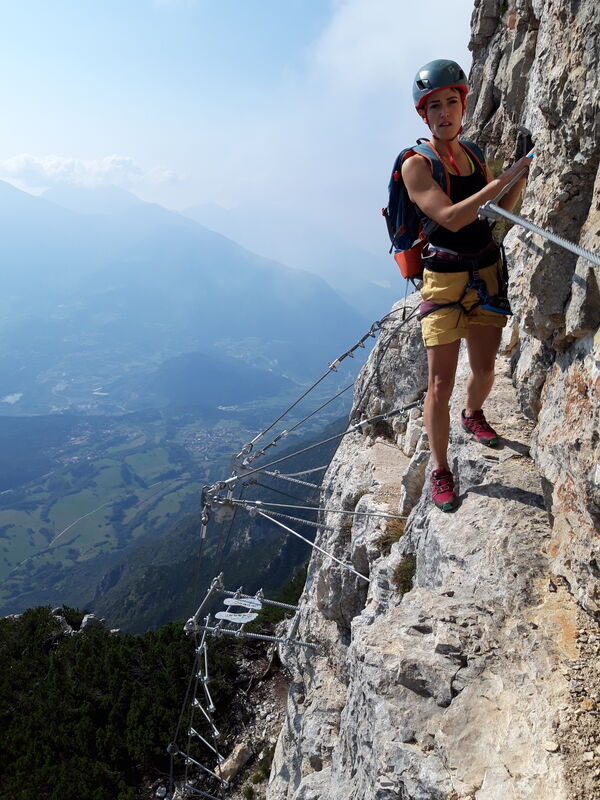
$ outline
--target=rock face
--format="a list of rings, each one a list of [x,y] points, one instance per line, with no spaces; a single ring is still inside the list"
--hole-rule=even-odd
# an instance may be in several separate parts
[[[483,91],[475,100],[469,133],[487,143],[488,155],[509,154],[518,125],[526,125],[534,136],[536,155],[521,213],[531,221],[589,249],[600,251],[600,113],[600,13],[596,2],[551,2],[478,3],[474,11],[473,55],[475,80],[489,87],[498,107]],[[516,227],[506,241],[512,264],[511,295],[519,341],[514,354],[514,379],[522,409],[537,425],[532,444],[534,457],[544,479],[549,507],[553,517],[553,556],[555,570],[565,576],[579,600],[593,614],[600,612],[600,595],[597,529],[600,518],[598,455],[600,364],[600,268]]]
[[[468,439],[458,422],[468,368],[462,355],[452,409],[451,460],[459,481],[460,508],[448,515],[432,507],[428,493],[429,456],[419,408],[344,438],[324,480],[323,506],[354,512],[353,516],[327,513],[317,544],[370,579],[366,581],[317,553],[311,562],[297,623],[298,637],[318,643],[318,650],[283,653],[294,676],[267,794],[270,800],[589,800],[600,797],[600,678],[596,667],[600,653],[600,563],[598,533],[600,512],[599,417],[600,310],[597,267],[515,227],[505,239],[511,262],[511,301],[515,314],[505,336],[496,385],[486,407],[488,420],[503,433],[500,447],[488,451]],[[599,10],[596,1],[479,0],[473,13],[473,85],[483,87],[471,100],[469,136],[484,143],[488,158],[510,157],[518,125],[530,127],[536,142],[536,159],[521,212],[528,219],[590,249],[599,249],[598,107]],[[426,388],[426,359],[415,317],[403,322],[398,303],[356,385],[353,420],[410,405]]]

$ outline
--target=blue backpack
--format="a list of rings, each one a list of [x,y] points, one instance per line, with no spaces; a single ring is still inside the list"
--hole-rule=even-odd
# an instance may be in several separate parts
[[[438,225],[421,213],[410,199],[402,178],[401,170],[404,160],[409,156],[417,153],[423,156],[429,161],[433,178],[440,186],[445,193],[449,194],[451,176],[431,142],[419,138],[416,145],[402,150],[395,161],[388,187],[389,197],[388,206],[382,209],[382,213],[385,218],[391,243],[390,252],[394,251],[394,256],[403,277],[413,280],[422,274],[422,251],[427,242],[427,238]],[[485,162],[483,153],[477,145],[469,141],[459,140],[462,146],[478,168],[485,174]]]

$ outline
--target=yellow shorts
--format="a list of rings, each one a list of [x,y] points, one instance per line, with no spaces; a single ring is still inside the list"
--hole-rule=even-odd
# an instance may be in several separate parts
[[[421,320],[423,341],[427,347],[449,343],[468,336],[469,327],[473,325],[487,325],[502,329],[508,322],[505,314],[474,307],[479,299],[475,289],[470,289],[460,302],[469,313],[465,314],[460,308],[445,308],[432,311]],[[457,302],[461,297],[469,278],[468,271],[454,272],[435,272],[425,268],[423,274],[423,284],[421,290],[422,300],[440,304]],[[491,297],[499,292],[498,277],[501,264],[494,264],[479,270],[479,274],[486,284],[488,293]]]

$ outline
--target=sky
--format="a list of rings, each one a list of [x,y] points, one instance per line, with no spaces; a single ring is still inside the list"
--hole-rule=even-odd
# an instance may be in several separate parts
[[[3,123],[0,129],[0,178],[35,193],[56,185],[94,186],[116,184],[147,200],[178,210],[207,203],[227,207],[277,208],[287,211],[296,229],[305,221],[334,229],[354,243],[372,251],[380,249],[384,224],[380,217],[391,167],[398,151],[427,132],[411,104],[411,82],[418,67],[438,57],[456,59],[468,74],[471,58],[467,47],[473,0],[429,0],[426,7],[401,0],[22,0],[2,3],[0,42],[1,89]]]

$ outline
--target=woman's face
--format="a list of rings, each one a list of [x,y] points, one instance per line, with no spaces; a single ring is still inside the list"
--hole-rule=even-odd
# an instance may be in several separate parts
[[[446,88],[434,92],[426,99],[423,117],[428,125],[433,135],[438,139],[451,140],[457,136],[461,128],[463,112],[463,105],[461,93],[458,89]]]

